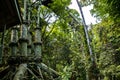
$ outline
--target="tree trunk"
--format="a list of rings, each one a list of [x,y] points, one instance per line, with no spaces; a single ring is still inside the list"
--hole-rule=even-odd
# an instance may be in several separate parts
[[[18,70],[15,75],[13,79],[14,80],[23,80],[25,75],[26,70],[27,68],[26,69],[27,65],[28,64],[20,64]]]
[[[60,74],[54,70],[43,63],[42,63],[38,65],[41,69],[52,75],[53,77],[57,77],[61,75]]]
[[[88,33],[87,27],[84,17],[81,5],[78,0],[76,0],[80,11],[82,17],[82,21],[84,26],[85,35],[87,40],[87,44],[89,51],[92,63],[93,62],[95,61],[94,58],[92,50],[90,45],[90,41]]]
[[[97,69],[97,68],[94,55],[93,54],[92,49],[90,44],[90,40],[89,37],[86,23],[84,17],[81,5],[78,0],[76,0],[77,3],[82,17],[82,21],[84,26],[84,30],[87,42],[88,49],[89,51],[92,64],[92,66],[96,66],[93,68],[95,69],[91,71],[93,71]],[[89,75],[90,78],[88,79],[93,80],[98,80],[98,76],[93,75],[96,73],[92,72],[93,73],[89,72],[94,76],[91,76]]]

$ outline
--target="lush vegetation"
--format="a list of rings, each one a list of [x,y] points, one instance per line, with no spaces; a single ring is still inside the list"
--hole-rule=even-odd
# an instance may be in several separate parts
[[[42,40],[42,58],[43,62],[53,69],[59,73],[61,77],[60,79],[63,80],[94,80],[92,79],[99,80],[119,80],[120,76],[120,27],[120,8],[120,4],[119,0],[82,0],[81,2],[83,6],[90,5],[90,4],[94,5],[94,7],[91,11],[91,12],[100,22],[96,24],[90,25],[92,27],[88,31],[90,39],[90,45],[92,48],[95,60],[95,64],[91,63],[91,58],[85,35],[84,28],[82,24],[82,19],[81,21],[80,15],[77,11],[72,9],[68,9],[71,0],[54,0],[54,2],[49,4],[46,6],[40,6],[40,22],[41,30],[42,36],[41,34]],[[28,30],[32,31],[32,36],[36,35],[35,34],[35,32],[33,32],[34,27],[36,27],[38,6],[37,2],[36,4],[31,7],[31,23]],[[9,56],[10,54],[10,49],[8,44],[10,41],[10,30],[6,30],[5,34],[4,49],[4,56]],[[47,74],[43,71],[42,71],[45,76],[45,79],[48,80],[48,77],[50,80],[54,79],[49,77],[50,75]],[[22,12],[23,10],[23,1],[21,0],[19,1]],[[4,69],[2,67],[0,70]],[[34,53],[34,50],[31,51]]]

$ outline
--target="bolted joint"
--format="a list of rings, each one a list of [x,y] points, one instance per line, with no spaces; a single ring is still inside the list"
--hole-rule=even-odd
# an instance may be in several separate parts
[[[19,28],[15,27],[13,27],[12,30],[16,30],[19,31]]]
[[[31,21],[25,20],[24,19],[23,24],[28,25],[30,25]]]
[[[28,33],[30,33],[30,35],[33,35],[32,31],[29,30]]]
[[[18,56],[11,56],[7,59],[7,63],[10,65],[18,65],[24,63],[34,63],[32,62],[37,63],[41,63],[42,61],[42,60],[39,56],[39,58],[32,57]]]
[[[41,28],[39,26],[34,29],[36,30],[41,30]]]
[[[29,48],[32,48],[32,46],[30,45],[26,46]]]
[[[18,47],[18,43],[16,42],[12,42],[8,45],[11,47],[15,46]]]
[[[37,57],[39,58],[34,58],[34,62],[38,63],[42,62],[42,61],[41,57]]]
[[[28,43],[30,41],[28,39],[24,38],[20,38],[19,41],[19,43],[25,42]]]
[[[34,42],[34,45],[42,45],[42,42]]]

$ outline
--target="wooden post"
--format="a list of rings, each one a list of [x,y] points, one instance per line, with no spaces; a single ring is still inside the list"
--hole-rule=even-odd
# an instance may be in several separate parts
[[[13,29],[12,27],[11,36],[11,40],[10,44],[11,50],[11,56],[16,56],[18,43],[18,29],[19,28],[15,27]]]
[[[2,64],[2,57],[3,49],[1,43],[0,45],[0,64]]]
[[[2,64],[3,51],[4,45],[4,35],[6,28],[6,24],[4,27],[4,32],[3,30],[2,37],[0,47],[0,64]]]
[[[28,41],[27,32],[28,34],[27,29],[27,21],[26,23],[27,17],[27,11],[26,13],[27,9],[27,1],[29,0],[24,0],[24,13],[23,17],[24,21],[23,25],[21,27],[21,33],[19,41],[20,42],[21,50],[22,51],[20,51],[22,56],[25,57],[27,56],[27,43]],[[20,63],[18,70],[15,75],[13,79],[14,80],[23,80],[23,79],[25,75],[25,73],[27,69],[26,70],[27,64],[26,63],[22,63],[21,65]]]
[[[29,31],[29,30],[31,26],[30,27],[31,18],[30,20],[31,15],[30,8],[31,10],[30,4],[30,0],[28,2],[28,19],[29,23],[28,28],[28,56],[32,56],[31,53],[32,55],[31,51],[32,45],[32,32]]]
[[[27,31],[27,27],[28,29],[27,25],[28,21],[27,23],[27,0],[24,0],[24,12],[23,19],[24,21],[22,26],[21,27],[21,33],[19,41],[20,42],[21,50],[22,51],[20,51],[22,56],[27,56],[27,44],[28,40]]]
[[[32,32],[28,32],[28,41],[29,39],[28,46],[28,55],[31,56],[32,56],[31,48],[32,46]]]
[[[40,7],[39,5],[38,12],[38,16],[37,27],[35,29],[35,40],[34,44],[35,54],[36,57],[41,58],[41,43],[42,45],[41,40],[41,34],[40,21]]]

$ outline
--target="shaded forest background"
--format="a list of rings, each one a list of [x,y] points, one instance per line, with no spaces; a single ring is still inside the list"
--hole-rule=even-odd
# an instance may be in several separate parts
[[[55,70],[59,73],[60,73],[62,80],[86,80],[93,79],[90,77],[94,76],[98,76],[100,80],[119,80],[120,78],[120,27],[120,1],[118,0],[82,0],[79,2],[83,5],[81,6],[86,6],[91,4],[94,5],[93,9],[91,10],[91,14],[99,20],[100,22],[96,24],[94,24],[88,25],[91,27],[88,31],[90,39],[90,45],[91,45],[95,60],[97,68],[94,68],[94,67],[91,62],[90,57],[91,57],[89,53],[85,36],[84,29],[80,15],[76,10],[67,8],[70,4],[71,0],[54,0],[54,2],[46,6],[41,6],[40,9],[40,22],[42,38],[42,59],[44,63]],[[10,31],[11,29],[7,30],[6,30],[5,34],[4,49],[5,56],[9,56],[10,55],[10,51],[8,43],[10,42]],[[38,5],[35,6],[33,6],[34,8],[31,7],[32,13],[31,11],[32,17],[31,15],[32,25],[31,23],[29,28],[31,32],[33,29],[36,25],[35,23],[37,19],[36,19]],[[25,11],[23,9],[23,0],[19,0],[21,11]],[[32,33],[33,37],[35,34],[33,31]],[[95,73],[93,74],[91,76],[91,73]],[[1,34],[0,34],[1,37],[3,35]],[[69,15],[72,14],[73,16]],[[49,78],[49,75],[45,75],[48,76]]]

